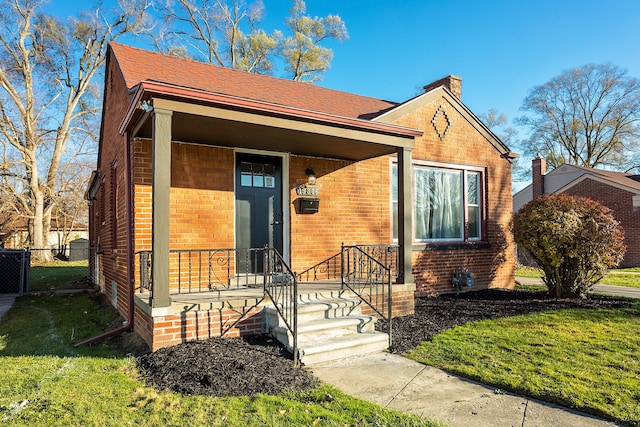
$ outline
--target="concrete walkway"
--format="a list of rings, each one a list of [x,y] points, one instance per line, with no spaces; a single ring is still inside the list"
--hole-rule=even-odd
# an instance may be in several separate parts
[[[377,353],[316,365],[308,368],[322,381],[334,386],[347,394],[375,403],[384,407],[441,421],[453,427],[490,427],[511,426],[528,427],[539,426],[572,427],[576,426],[591,427],[616,426],[617,424],[564,408],[498,390],[445,372],[436,368],[426,366],[401,356],[387,353]]]
[[[0,294],[0,321],[3,317],[9,310],[13,305],[16,297],[19,296],[16,294]]]

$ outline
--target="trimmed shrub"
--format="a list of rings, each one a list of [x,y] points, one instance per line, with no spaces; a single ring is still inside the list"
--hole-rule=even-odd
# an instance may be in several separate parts
[[[553,297],[585,297],[589,289],[607,274],[608,269],[615,267],[622,261],[626,248],[623,242],[623,231],[609,209],[598,202],[590,199],[561,194],[543,196],[529,202],[513,216],[512,227],[515,242],[527,249],[535,259],[544,272],[543,280]]]

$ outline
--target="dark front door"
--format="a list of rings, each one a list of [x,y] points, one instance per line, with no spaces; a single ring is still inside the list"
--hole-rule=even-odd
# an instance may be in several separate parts
[[[276,157],[242,154],[238,154],[236,160],[236,247],[240,249],[274,247],[282,254],[283,238],[282,173],[282,158]],[[238,269],[239,273],[262,273],[262,252],[254,253],[244,253],[239,250]]]

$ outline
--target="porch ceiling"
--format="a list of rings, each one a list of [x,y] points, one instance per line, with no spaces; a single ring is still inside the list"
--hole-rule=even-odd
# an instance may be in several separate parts
[[[181,142],[270,151],[285,152],[301,155],[352,160],[357,161],[394,153],[400,148],[413,148],[414,138],[421,134],[416,130],[362,120],[337,117],[328,117],[310,112],[293,112],[275,107],[268,111],[242,106],[233,106],[202,102],[186,102],[175,98],[171,99],[154,97],[148,101],[156,108],[172,111],[172,140]],[[139,110],[130,116],[133,123],[131,137],[152,138],[152,113],[143,113]]]

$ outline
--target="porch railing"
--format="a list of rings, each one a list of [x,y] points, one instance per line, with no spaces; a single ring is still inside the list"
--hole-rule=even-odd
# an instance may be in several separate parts
[[[392,268],[383,264],[380,260],[373,257],[366,247],[356,246],[347,246],[343,244],[341,253],[342,287],[346,287],[354,293],[365,303],[382,318],[387,321],[389,344],[390,348],[392,344]]]
[[[176,294],[206,292],[248,287],[262,287],[264,279],[262,268],[264,260],[264,248],[223,248],[221,249],[184,250],[170,250],[169,262],[170,266],[169,288],[171,293]],[[140,251],[139,255],[140,277],[140,292],[153,292],[151,269],[152,261],[152,251]]]
[[[326,280],[340,280],[342,276],[342,252],[337,254],[324,260],[309,268],[298,273],[298,280],[302,282]],[[387,245],[382,244],[378,245],[356,245],[360,250],[376,260],[391,270],[391,275],[394,281],[398,279],[398,245]]]
[[[393,280],[396,281],[398,277],[398,273],[399,259],[398,255],[399,251],[399,246],[397,245],[379,244],[381,245],[355,245],[362,251],[378,261],[383,265],[390,268]]]

